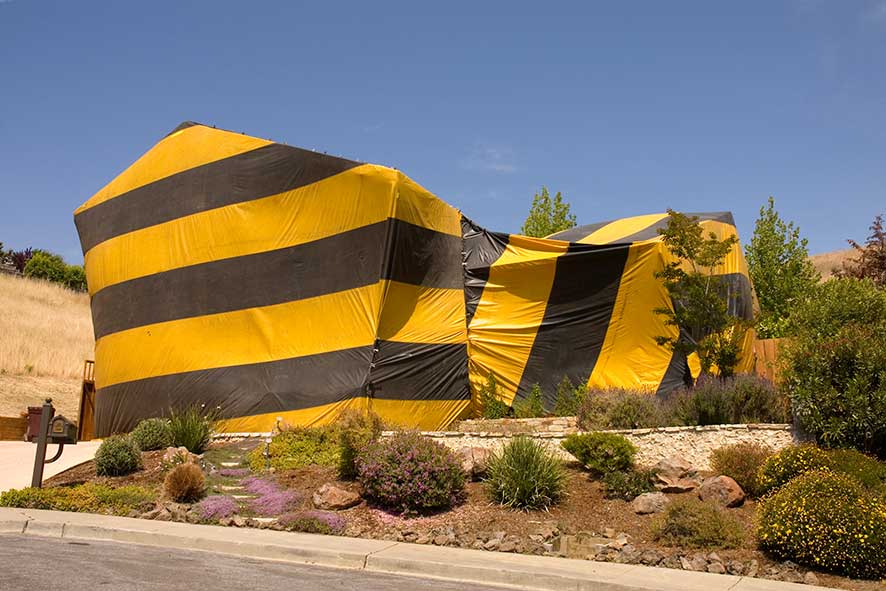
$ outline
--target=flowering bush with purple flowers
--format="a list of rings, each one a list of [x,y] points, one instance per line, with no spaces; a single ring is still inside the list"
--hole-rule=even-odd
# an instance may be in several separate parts
[[[280,489],[275,483],[265,479],[257,477],[250,477],[243,480],[241,484],[249,492],[258,495],[263,495],[276,492]]]
[[[223,495],[214,495],[205,498],[198,507],[202,519],[207,521],[223,519],[229,517],[238,512],[238,506],[236,502],[232,497]]]
[[[359,454],[356,461],[358,479],[364,490],[364,496],[385,508],[406,513],[447,507],[459,501],[463,497],[466,477],[458,457],[446,447],[415,432],[405,432],[371,443]]]
[[[250,509],[257,514],[267,516],[276,516],[292,510],[301,502],[302,498],[296,491],[282,490],[272,481],[256,477],[250,477],[242,481],[243,486],[248,491],[258,496],[250,501]]]
[[[339,515],[333,512],[310,510],[284,514],[278,519],[278,523],[286,529],[289,530],[307,533],[315,533],[329,535],[342,535],[346,526],[346,521]]]

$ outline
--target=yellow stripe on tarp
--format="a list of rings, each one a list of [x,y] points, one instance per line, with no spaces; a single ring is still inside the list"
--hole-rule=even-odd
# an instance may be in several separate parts
[[[423,194],[410,184],[395,201],[402,174],[397,171],[374,165],[362,165],[342,173],[297,189],[269,197],[235,204],[202,212],[114,237],[95,246],[84,256],[90,294],[94,294],[107,286],[149,275],[196,264],[295,246],[382,221],[391,216],[430,229],[460,237],[460,213],[428,193]]]
[[[470,381],[475,392],[485,383],[490,372],[495,374],[502,399],[509,404],[513,401],[537,333],[544,316],[556,271],[557,258],[567,250],[568,242],[530,238],[513,234],[505,251],[491,267],[479,304],[468,330],[468,348]]]
[[[363,397],[356,397],[338,402],[302,409],[269,413],[223,420],[217,424],[216,430],[223,433],[243,433],[270,432],[274,430],[279,421],[285,426],[318,426],[332,423],[345,409],[364,410],[371,410],[380,416],[388,427],[415,428],[425,430],[438,430],[444,428],[459,418],[464,418],[470,412],[470,400],[430,400],[426,401],[403,400],[370,399]]]
[[[274,361],[362,346],[371,345],[375,342],[377,315],[383,289],[383,281],[373,285],[282,304],[234,311],[147,325],[106,335],[96,342],[95,386],[100,389],[119,383],[163,375],[206,369]]]
[[[590,244],[606,244],[614,242],[638,232],[667,217],[667,214],[648,214],[614,221],[593,232],[587,236],[578,241],[579,243]]]
[[[195,125],[178,131],[164,138],[113,180],[82,205],[75,210],[75,215],[90,208],[137,188],[189,169],[253,150],[274,142],[199,125]]]
[[[380,317],[378,337],[382,340],[416,343],[458,344],[466,342],[465,311],[464,291],[460,289],[450,289],[419,286],[389,280]]]

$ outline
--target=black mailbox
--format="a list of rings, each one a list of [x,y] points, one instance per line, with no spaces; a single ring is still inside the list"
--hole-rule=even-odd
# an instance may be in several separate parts
[[[48,432],[48,442],[58,444],[76,444],[77,440],[77,426],[62,415],[57,415],[51,420]]]

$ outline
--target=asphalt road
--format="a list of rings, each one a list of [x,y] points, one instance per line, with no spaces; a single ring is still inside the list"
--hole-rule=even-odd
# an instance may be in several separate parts
[[[31,536],[0,535],[0,591],[32,590],[93,591],[103,589],[122,591],[152,589],[194,591],[245,591],[256,589],[263,591],[329,591],[340,590],[381,591],[398,590],[421,591],[451,591],[467,589],[501,591],[501,587],[480,587],[443,581],[257,560],[204,552],[174,550],[120,543],[71,541]]]

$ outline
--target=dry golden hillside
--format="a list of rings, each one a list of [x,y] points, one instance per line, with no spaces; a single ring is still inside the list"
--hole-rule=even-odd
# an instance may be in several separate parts
[[[39,404],[46,396],[52,397],[59,412],[76,419],[83,360],[92,358],[94,347],[93,333],[88,296],[47,282],[0,274],[0,416],[16,416],[29,405]]]
[[[809,257],[816,269],[821,275],[823,280],[832,276],[833,268],[841,268],[844,261],[849,261],[856,251],[850,248],[850,249],[835,251],[813,255]]]

